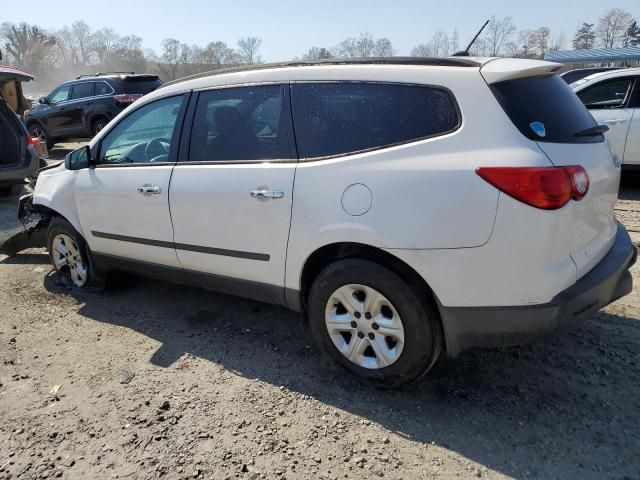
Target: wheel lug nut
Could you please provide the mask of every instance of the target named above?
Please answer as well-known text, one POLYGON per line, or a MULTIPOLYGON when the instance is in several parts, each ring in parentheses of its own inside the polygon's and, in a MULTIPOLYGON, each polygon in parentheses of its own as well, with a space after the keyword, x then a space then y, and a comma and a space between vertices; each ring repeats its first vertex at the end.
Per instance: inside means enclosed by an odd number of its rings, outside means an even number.
POLYGON ((355 311, 354 316, 359 319, 360 317, 361 319, 361 314, 360 312, 356 312, 355 311))
POLYGON ((357 322, 353 321, 352 320, 351 325, 354 329, 355 328, 357 327, 357 322))
POLYGON ((372 316, 370 312, 366 312, 365 314, 365 318, 369 320, 373 317, 372 316))
POLYGON ((369 333, 368 335, 369 339, 374 340, 375 336, 373 333, 369 333))
POLYGON ((364 333, 362 332, 358 332, 358 334, 357 334, 359 338, 364 338, 364 333))
POLYGON ((372 327, 374 330, 378 330, 379 329, 379 325, 377 323, 373 323, 372 326, 372 327))

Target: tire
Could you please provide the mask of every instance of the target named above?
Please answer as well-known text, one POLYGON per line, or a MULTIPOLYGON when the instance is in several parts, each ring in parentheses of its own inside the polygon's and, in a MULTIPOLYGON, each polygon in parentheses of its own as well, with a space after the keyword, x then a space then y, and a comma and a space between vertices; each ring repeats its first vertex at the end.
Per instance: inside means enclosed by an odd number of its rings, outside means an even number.
POLYGON ((47 150, 50 150, 55 145, 55 141, 49 134, 43 126, 38 123, 33 123, 28 127, 29 133, 32 137, 36 137, 40 139, 40 141, 46 144, 47 150))
POLYGON ((86 291, 102 291, 105 286, 104 274, 96 268, 89 249, 84 239, 73 227, 69 222, 61 217, 54 217, 49 224, 47 232, 47 246, 52 263, 59 275, 63 276, 73 287, 86 291))
POLYGON ((0 187, 0 197, 9 196, 13 191, 13 186, 11 185, 8 186, 0 187))
POLYGON ((331 264, 318 275, 311 287, 308 305, 309 320, 313 336, 323 352, 352 373, 381 387, 392 388, 418 379, 428 372, 441 352, 442 338, 438 314, 428 299, 423 298, 405 281, 391 270, 368 260, 346 259, 331 264), (347 309, 339 299, 344 299, 348 302, 355 301, 347 309), (373 302, 372 312, 366 312, 367 301, 373 302), (345 292, 351 293, 351 301, 345 292), (359 342, 353 343, 357 337, 359 342))
POLYGON ((105 117, 100 117, 93 120, 92 119, 91 128, 91 132, 94 137, 96 135, 107 125, 108 121, 105 117))

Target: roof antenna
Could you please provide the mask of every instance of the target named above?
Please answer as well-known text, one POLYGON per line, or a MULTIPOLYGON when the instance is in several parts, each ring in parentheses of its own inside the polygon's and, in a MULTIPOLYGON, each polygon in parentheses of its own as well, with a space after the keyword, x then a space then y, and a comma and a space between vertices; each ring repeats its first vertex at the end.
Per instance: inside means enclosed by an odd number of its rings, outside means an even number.
POLYGON ((470 56, 469 50, 470 50, 473 45, 486 27, 489 24, 490 20, 487 20, 474 37, 465 50, 460 51, 456 52, 453 56, 470 56))

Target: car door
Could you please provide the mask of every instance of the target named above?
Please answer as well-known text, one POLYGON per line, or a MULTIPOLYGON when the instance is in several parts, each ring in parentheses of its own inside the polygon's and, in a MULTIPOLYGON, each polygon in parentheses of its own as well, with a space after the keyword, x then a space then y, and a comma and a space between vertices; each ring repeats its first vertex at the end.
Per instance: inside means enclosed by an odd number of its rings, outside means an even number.
POLYGON ((62 135, 66 133, 70 124, 71 119, 68 108, 68 104, 71 96, 72 84, 67 84, 59 87, 52 92, 47 98, 48 103, 45 118, 45 124, 50 136, 62 135))
POLYGON ((68 130, 67 134, 72 135, 81 135, 90 133, 88 128, 85 127, 86 123, 85 118, 87 110, 93 102, 95 93, 94 88, 95 83, 85 81, 73 85, 71 94, 71 98, 67 105, 67 108, 70 119, 68 126, 68 130))
POLYGON ((206 273, 221 288, 219 279, 242 279, 246 286, 243 293, 248 296, 282 302, 286 249, 289 231, 296 158, 289 106, 288 85, 260 85, 207 90, 199 93, 191 124, 185 124, 184 148, 173 172, 170 190, 170 201, 177 255, 182 266, 188 270, 206 273), (261 286, 271 286, 264 290, 267 299, 259 293, 261 286))
POLYGON ((626 76, 601 81, 576 93, 598 122, 609 127, 607 134, 608 139, 615 153, 621 161, 624 157, 625 145, 634 109, 629 104, 635 81, 634 77, 626 76))
POLYGON ((168 196, 172 169, 176 159, 180 126, 188 95, 178 95, 158 99, 140 106, 109 128, 92 153, 95 159, 95 168, 80 170, 75 185, 76 202, 85 237, 94 252, 120 258, 137 260, 152 264, 174 267, 179 267, 173 244, 173 230, 170 216, 168 196))
POLYGON ((633 109, 633 113, 627 135, 626 145, 624 154, 623 163, 629 165, 640 165, 640 78, 636 77, 634 92, 630 105, 633 109))

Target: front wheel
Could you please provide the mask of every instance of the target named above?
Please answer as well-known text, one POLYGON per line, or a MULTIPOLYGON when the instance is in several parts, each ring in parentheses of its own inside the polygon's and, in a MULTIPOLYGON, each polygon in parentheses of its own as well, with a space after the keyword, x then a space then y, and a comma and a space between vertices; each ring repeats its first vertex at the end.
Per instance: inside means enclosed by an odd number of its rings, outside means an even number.
POLYGON ((323 351, 351 372, 384 387, 392 387, 418 379, 428 371, 438 357, 441 349, 441 334, 437 314, 428 300, 420 297, 414 288, 391 270, 370 261, 358 259, 349 259, 336 262, 323 270, 312 284, 309 300, 309 317, 313 334, 323 351))
POLYGON ((54 140, 49 135, 45 128, 38 124, 34 124, 29 127, 29 134, 33 137, 39 138, 40 142, 45 144, 48 150, 52 149, 55 144, 54 140))
POLYGON ((70 280, 73 286, 85 290, 96 291, 104 289, 103 277, 95 267, 86 243, 69 222, 60 217, 54 217, 49 224, 47 235, 47 245, 51 260, 58 274, 70 280))

